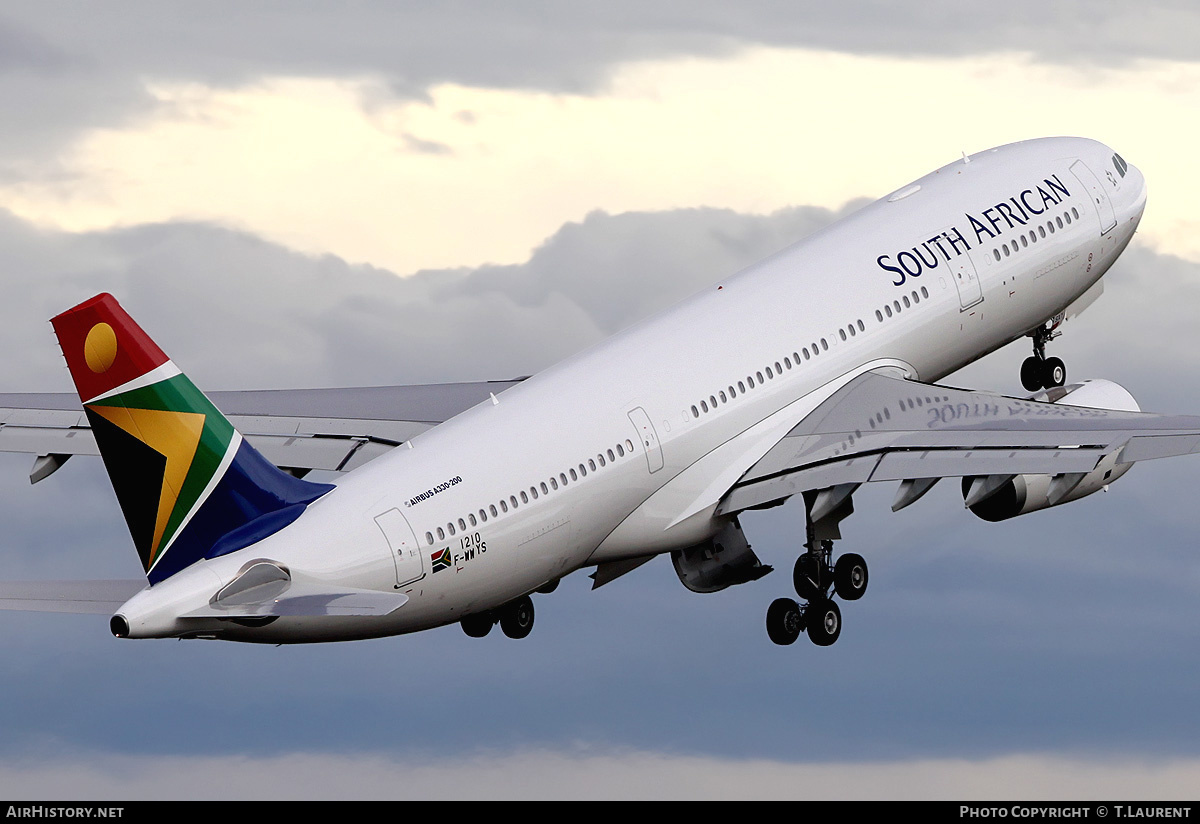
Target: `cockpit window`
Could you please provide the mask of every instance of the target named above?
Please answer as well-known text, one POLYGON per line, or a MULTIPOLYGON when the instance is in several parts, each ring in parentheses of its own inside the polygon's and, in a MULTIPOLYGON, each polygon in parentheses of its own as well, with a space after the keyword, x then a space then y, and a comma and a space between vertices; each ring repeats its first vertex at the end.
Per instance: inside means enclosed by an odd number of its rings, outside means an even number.
POLYGON ((1112 159, 1114 166, 1122 178, 1126 175, 1128 165, 1119 154, 1114 154, 1112 159))

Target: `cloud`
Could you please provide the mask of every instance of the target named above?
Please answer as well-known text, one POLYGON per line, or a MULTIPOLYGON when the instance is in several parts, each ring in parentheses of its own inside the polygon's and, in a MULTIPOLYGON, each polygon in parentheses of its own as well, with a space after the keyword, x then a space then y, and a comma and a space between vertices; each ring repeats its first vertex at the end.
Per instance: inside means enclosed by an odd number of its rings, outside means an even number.
POLYGON ((411 800, 428 799, 460 800, 585 799, 610 800, 1012 800, 1193 799, 1198 761, 1189 759, 1153 761, 1134 759, 1107 760, 1020 754, 982 760, 938 759, 908 761, 800 763, 762 759, 731 759, 636 750, 597 751, 587 747, 563 750, 490 751, 447 758, 399 758, 385 754, 348 755, 300 752, 266 758, 235 755, 218 757, 93 755, 71 756, 48 763, 37 758, 0 764, 0 794, 39 801, 87 799, 104 800, 411 800))
MULTIPOLYGON (((687 753, 719 761, 893 762, 969 758, 1006 777, 997 756, 1012 753, 1191 759, 1200 733, 1193 712, 1200 564, 1194 553, 1194 460, 1136 466, 1111 492, 1002 524, 984 524, 964 511, 955 485, 942 483, 917 505, 892 515, 890 486, 872 485, 858 493, 839 548, 862 553, 872 566, 871 592, 844 612, 846 630, 835 648, 774 647, 761 625, 767 602, 790 591, 790 569, 802 539, 802 515, 794 504, 742 517, 747 536, 774 573, 754 584, 703 597, 683 590, 665 558, 593 593, 583 572, 567 578, 553 595, 537 595, 538 625, 526 641, 468 638, 456 627, 362 643, 270 648, 199 642, 122 642, 111 638, 102 617, 0 614, 2 756, 14 762, 48 749, 43 776, 56 764, 85 790, 106 776, 81 750, 176 786, 135 757, 163 760, 184 773, 237 757, 304 769, 288 758, 381 753, 374 776, 393 764, 463 760, 487 773, 476 752, 557 752, 578 742, 650 768, 636 753, 687 753)), ((303 255, 243 232, 188 222, 79 234, 40 230, 11 217, 0 219, 0 267, 10 299, 0 306, 0 378, 4 389, 63 389, 69 384, 45 319, 100 289, 112 290, 201 387, 309 386, 507 377, 535 371, 777 250, 837 216, 828 210, 801 207, 759 217, 715 209, 591 216, 554 232, 523 265, 423 272, 409 278, 327 256, 303 255)), ((1200 410, 1189 341, 1196 335, 1185 307, 1200 302, 1198 265, 1135 246, 1108 276, 1109 292, 1050 346, 1075 376, 1115 376, 1150 408, 1184 412, 1200 410)), ((29 487, 27 456, 0 458, 0 518, 5 526, 0 578, 134 577, 138 565, 100 463, 78 458, 38 486, 29 487)), ((1025 345, 1004 348, 950 382, 1018 391, 1017 370, 1025 345)), ((761 792, 759 785, 738 768, 736 786, 761 792)), ((510 777, 479 785, 499 795, 510 777)), ((621 776, 630 795, 644 785, 621 776)))

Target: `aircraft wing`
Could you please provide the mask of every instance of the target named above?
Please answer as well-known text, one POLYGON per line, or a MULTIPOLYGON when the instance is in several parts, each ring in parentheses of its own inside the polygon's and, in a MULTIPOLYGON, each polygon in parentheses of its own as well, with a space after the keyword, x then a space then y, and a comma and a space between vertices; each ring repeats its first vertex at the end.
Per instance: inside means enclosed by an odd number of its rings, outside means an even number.
MULTIPOLYGON (((311 469, 350 471, 414 436, 520 382, 521 380, 334 389, 209 392, 209 398, 269 461, 298 473, 311 469)), ((50 475, 70 456, 100 454, 76 393, 22 393, 0 395, 0 452, 19 452, 39 456, 30 475, 34 483, 50 475)))
POLYGON ((830 511, 862 482, 891 481, 901 482, 893 510, 914 502, 941 477, 990 477, 1002 482, 1015 475, 1052 475, 1060 498, 1106 460, 1115 466, 1150 459, 1200 452, 1200 417, 1159 415, 1070 405, 1069 387, 1050 390, 1042 401, 920 383, 869 371, 851 381, 800 422, 744 474, 724 496, 716 511, 722 515, 774 505, 797 493, 818 492, 813 520, 830 511))
POLYGON ((148 587, 145 578, 137 580, 65 581, 22 581, 0 582, 0 609, 33 611, 107 615, 112 613, 139 591, 148 587))

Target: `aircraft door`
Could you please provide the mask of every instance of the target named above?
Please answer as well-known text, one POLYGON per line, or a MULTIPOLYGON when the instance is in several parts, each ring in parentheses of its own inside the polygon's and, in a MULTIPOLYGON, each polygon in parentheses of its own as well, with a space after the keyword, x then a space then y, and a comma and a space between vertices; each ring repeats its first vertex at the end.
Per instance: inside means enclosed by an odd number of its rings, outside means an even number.
POLYGON ((375 517, 376 522, 385 537, 390 548, 396 571, 396 582, 398 586, 414 582, 424 577, 423 557, 415 534, 402 512, 395 507, 375 517))
POLYGON ((1070 166, 1070 170, 1075 177, 1087 190, 1099 216, 1101 226, 1100 235, 1105 234, 1115 227, 1117 222, 1114 210, 1106 192, 1097 178, 1082 160, 1078 160, 1070 166))
POLYGON ((648 415, 642 407, 634 407, 628 414, 630 419, 638 433, 641 442, 646 451, 649 472, 654 473, 663 467, 664 460, 658 436, 648 415))
POLYGON ((953 255, 947 263, 952 278, 960 298, 960 309, 965 310, 982 301, 983 297, 980 280, 973 262, 967 253, 953 255))

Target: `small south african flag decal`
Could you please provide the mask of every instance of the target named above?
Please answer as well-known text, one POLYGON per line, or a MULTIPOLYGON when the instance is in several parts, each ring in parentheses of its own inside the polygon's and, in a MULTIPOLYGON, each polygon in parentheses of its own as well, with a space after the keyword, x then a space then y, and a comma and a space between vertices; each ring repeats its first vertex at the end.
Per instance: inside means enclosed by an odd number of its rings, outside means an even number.
POLYGON ((441 570, 450 568, 452 564, 451 554, 448 548, 444 548, 431 555, 432 567, 432 572, 435 573, 441 570))

